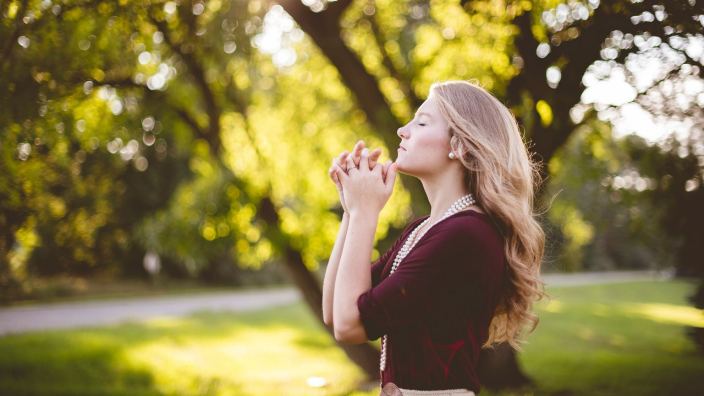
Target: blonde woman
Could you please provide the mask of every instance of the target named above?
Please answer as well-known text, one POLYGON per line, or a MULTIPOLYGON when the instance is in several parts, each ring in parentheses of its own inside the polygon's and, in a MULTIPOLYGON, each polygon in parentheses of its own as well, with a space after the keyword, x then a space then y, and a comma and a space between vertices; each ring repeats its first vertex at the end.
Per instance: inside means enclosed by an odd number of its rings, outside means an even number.
POLYGON ((411 121, 396 131, 401 140, 396 161, 378 164, 379 150, 369 151, 360 140, 351 153, 345 152, 335 159, 329 173, 337 187, 344 212, 341 226, 326 271, 323 290, 323 311, 325 324, 333 327, 335 338, 340 342, 357 344, 381 338, 381 395, 475 395, 481 390, 477 370, 481 348, 505 341, 518 349, 525 325, 537 325, 537 318, 531 311, 532 303, 544 294, 539 273, 546 238, 533 212, 533 196, 539 177, 536 164, 531 160, 514 117, 502 103, 480 86, 467 81, 449 81, 432 84, 428 99, 424 101, 411 121), (421 181, 431 207, 430 214, 412 220, 390 249, 369 266, 379 214, 391 195, 397 171, 417 178, 421 181))

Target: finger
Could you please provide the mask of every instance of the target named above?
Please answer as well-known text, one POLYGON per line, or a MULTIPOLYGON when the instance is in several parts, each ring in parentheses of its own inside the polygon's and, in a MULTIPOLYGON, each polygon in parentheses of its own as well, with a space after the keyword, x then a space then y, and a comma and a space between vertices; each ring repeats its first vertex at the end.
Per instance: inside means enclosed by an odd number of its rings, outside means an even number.
POLYGON ((333 181, 336 185, 337 187, 341 187, 341 185, 338 174, 337 169, 333 166, 331 169, 331 177, 333 181))
POLYGON ((369 162, 370 168, 374 169, 373 168, 377 163, 377 161, 382 152, 380 148, 377 148, 370 153, 369 158, 369 162))
POLYGON ((346 171, 346 161, 347 157, 349 154, 349 152, 345 151, 339 155, 336 159, 338 164, 346 171))
POLYGON ((353 156, 348 156, 346 162, 347 170, 348 174, 353 170, 357 170, 357 167, 354 162, 353 156))
POLYGON ((361 153, 359 165, 359 169, 361 170, 362 169, 371 170, 371 168, 369 164, 369 150, 366 148, 364 148, 361 153))
POLYGON ((361 153, 365 146, 364 142, 365 141, 361 140, 357 142, 353 151, 353 158, 355 165, 355 167, 358 167, 360 162, 361 153))
POLYGON ((359 153, 364 146, 363 142, 364 141, 360 140, 359 141, 358 140, 349 154, 350 156, 354 157, 359 155, 359 153))
POLYGON ((386 182, 385 184, 387 188, 387 190, 392 190, 394 185, 397 173, 397 164, 394 162, 389 165, 389 166, 387 174, 386 182))
POLYGON ((373 167, 371 171, 375 176, 381 176, 383 164, 376 163, 373 167))
POLYGON ((336 169, 336 165, 340 165, 339 164, 338 158, 333 158, 331 165, 328 172, 332 180, 335 181, 336 169))
POLYGON ((388 160, 386 163, 382 164, 382 178, 385 183, 386 181, 386 180, 388 172, 388 168, 391 163, 391 160, 388 160))
POLYGON ((339 164, 335 164, 336 172, 337 177, 341 185, 347 180, 348 176, 347 174, 342 168, 339 164))

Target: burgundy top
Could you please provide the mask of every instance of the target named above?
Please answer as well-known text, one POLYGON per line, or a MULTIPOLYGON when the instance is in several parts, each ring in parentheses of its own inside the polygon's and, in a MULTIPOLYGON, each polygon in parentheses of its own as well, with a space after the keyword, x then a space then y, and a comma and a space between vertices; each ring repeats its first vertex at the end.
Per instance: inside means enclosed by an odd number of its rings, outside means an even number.
POLYGON ((361 320, 369 340, 375 340, 387 333, 386 369, 382 372, 381 387, 390 381, 404 389, 431 390, 466 388, 479 394, 480 388, 477 369, 481 346, 487 340, 489 324, 498 301, 506 265, 502 238, 488 215, 471 210, 465 210, 452 215, 431 227, 390 276, 393 260, 409 233, 429 216, 421 217, 411 222, 394 243, 371 267, 372 288, 358 297, 357 303, 361 320))

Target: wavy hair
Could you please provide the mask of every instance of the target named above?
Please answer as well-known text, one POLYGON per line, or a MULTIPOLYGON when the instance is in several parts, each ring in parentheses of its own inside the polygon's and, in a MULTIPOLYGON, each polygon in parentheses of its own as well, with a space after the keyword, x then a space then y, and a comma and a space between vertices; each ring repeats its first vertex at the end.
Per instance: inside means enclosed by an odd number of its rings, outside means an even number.
POLYGON ((449 124, 450 145, 465 168, 466 180, 469 190, 497 225, 504 239, 504 250, 507 261, 507 277, 489 327, 488 338, 482 347, 492 347, 494 343, 507 342, 515 349, 520 350, 525 327, 530 324, 529 333, 534 330, 540 320, 532 311, 533 302, 546 296, 540 276, 540 268, 545 246, 545 234, 534 213, 534 189, 540 186, 539 164, 532 159, 524 142, 517 122, 511 111, 496 98, 476 83, 469 81, 445 81, 432 84, 429 91, 437 95, 440 111, 449 124))

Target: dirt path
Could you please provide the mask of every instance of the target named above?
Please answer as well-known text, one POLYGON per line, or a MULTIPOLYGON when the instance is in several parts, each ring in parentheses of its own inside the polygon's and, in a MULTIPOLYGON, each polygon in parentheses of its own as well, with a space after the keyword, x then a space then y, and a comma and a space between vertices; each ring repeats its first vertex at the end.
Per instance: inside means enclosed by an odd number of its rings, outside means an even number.
POLYGON ((293 303, 299 300, 299 292, 293 288, 279 288, 281 289, 206 293, 199 293, 195 295, 164 296, 158 297, 140 297, 100 301, 83 301, 0 308, 0 335, 38 330, 107 325, 130 320, 142 320, 166 316, 179 316, 203 310, 241 312, 255 310, 293 303))
MULTIPOLYGON (((238 291, 172 296, 150 297, 140 297, 100 301, 83 301, 0 308, 0 335, 30 331, 108 325, 130 320, 144 320, 159 317, 184 315, 197 311, 206 310, 239 312, 255 310, 293 303, 301 300, 299 291, 292 287, 269 290, 238 291)), ((671 274, 666 272, 642 271, 619 271, 567 274, 547 274, 542 277, 548 286, 571 286, 644 280, 663 280, 671 278, 671 274)))

